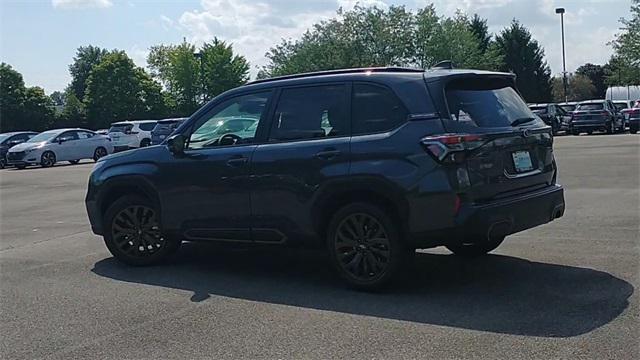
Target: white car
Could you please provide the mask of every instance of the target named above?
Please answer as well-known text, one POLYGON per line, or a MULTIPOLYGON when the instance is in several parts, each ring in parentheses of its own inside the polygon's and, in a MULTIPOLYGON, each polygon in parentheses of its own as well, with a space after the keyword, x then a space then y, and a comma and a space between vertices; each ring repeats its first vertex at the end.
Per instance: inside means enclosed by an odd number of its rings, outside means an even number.
POLYGON ((114 147, 116 151, 127 150, 133 148, 145 147, 151 145, 151 132, 157 124, 158 120, 138 120, 136 121, 127 121, 112 123, 109 131, 109 135, 113 142, 114 147))
POLYGON ((84 129, 57 129, 43 132, 33 137, 26 142, 17 145, 10 148, 7 154, 7 164, 21 169, 29 165, 35 165, 39 164, 43 167, 49 167, 60 161, 67 161, 74 165, 83 159, 92 159, 96 161, 100 158, 114 152, 114 148, 111 140, 108 136, 100 135, 92 131, 84 129))

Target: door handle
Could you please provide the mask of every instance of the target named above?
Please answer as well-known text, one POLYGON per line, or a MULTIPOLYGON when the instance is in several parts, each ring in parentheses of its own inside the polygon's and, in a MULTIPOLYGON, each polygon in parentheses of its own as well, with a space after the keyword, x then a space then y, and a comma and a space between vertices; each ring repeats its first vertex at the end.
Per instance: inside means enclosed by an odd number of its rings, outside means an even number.
POLYGON ((336 157, 341 154, 341 151, 336 149, 328 149, 330 150, 325 150, 318 152, 315 156, 320 159, 325 160, 330 160, 336 157))
POLYGON ((227 161, 227 165, 232 167, 236 167, 245 165, 248 161, 249 160, 245 157, 241 156, 239 157, 235 157, 228 160, 227 161))

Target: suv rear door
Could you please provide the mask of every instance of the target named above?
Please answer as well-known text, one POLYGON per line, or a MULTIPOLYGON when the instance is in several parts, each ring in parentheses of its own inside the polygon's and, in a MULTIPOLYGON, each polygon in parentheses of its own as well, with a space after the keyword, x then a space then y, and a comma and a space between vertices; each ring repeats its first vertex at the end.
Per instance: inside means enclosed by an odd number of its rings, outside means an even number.
POLYGON ((251 199, 253 220, 252 239, 257 242, 283 242, 287 239, 299 240, 313 236, 314 229, 310 215, 312 200, 332 179, 349 174, 350 140, 350 128, 348 112, 350 85, 343 83, 322 84, 282 88, 279 92, 271 121, 267 143, 258 146, 252 160, 252 185, 251 199))
POLYGON ((554 182, 555 174, 555 164, 552 149, 552 129, 535 116, 531 112, 516 90, 513 78, 506 76, 490 76, 472 75, 445 82, 429 83, 430 93, 444 93, 443 99, 440 103, 443 125, 446 131, 454 136, 437 136, 425 139, 427 147, 431 143, 439 145, 441 149, 457 151, 456 156, 452 158, 445 153, 440 160, 449 171, 451 182, 469 201, 482 202, 544 187, 554 182))

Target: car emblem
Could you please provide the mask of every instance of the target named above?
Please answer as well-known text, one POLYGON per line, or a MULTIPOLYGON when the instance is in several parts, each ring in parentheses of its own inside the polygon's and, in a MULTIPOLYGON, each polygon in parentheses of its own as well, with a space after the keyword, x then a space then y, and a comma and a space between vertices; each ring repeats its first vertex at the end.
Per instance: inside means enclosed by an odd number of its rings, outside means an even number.
POLYGON ((528 129, 524 129, 526 130, 523 130, 522 134, 523 138, 524 136, 525 138, 530 136, 531 134, 529 130, 528 129))

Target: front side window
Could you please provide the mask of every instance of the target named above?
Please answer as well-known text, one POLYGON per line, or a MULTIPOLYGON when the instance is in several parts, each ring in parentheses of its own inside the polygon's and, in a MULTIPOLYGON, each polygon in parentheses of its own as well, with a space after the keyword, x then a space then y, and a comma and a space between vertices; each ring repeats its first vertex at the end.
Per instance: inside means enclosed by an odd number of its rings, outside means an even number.
POLYGON ((346 85, 326 85, 283 89, 278 101, 269 137, 269 141, 285 141, 344 136, 348 136, 348 120, 346 106, 346 85))
POLYGON ((408 113, 397 97, 391 90, 384 87, 368 84, 353 84, 352 113, 353 135, 383 132, 391 130, 395 128, 406 121, 408 113))
POLYGON ((69 141, 76 140, 80 137, 78 137, 78 133, 75 131, 69 131, 62 134, 56 138, 56 141, 69 141))
POLYGON ((87 139, 93 137, 94 135, 95 134, 83 131, 79 131, 78 133, 78 137, 81 139, 87 139))
POLYGON ((197 121, 189 138, 187 146, 188 149, 196 149, 212 147, 245 144, 254 142, 258 122, 259 122, 266 107, 271 92, 258 93, 240 96, 227 100, 214 107, 209 113, 197 121))

